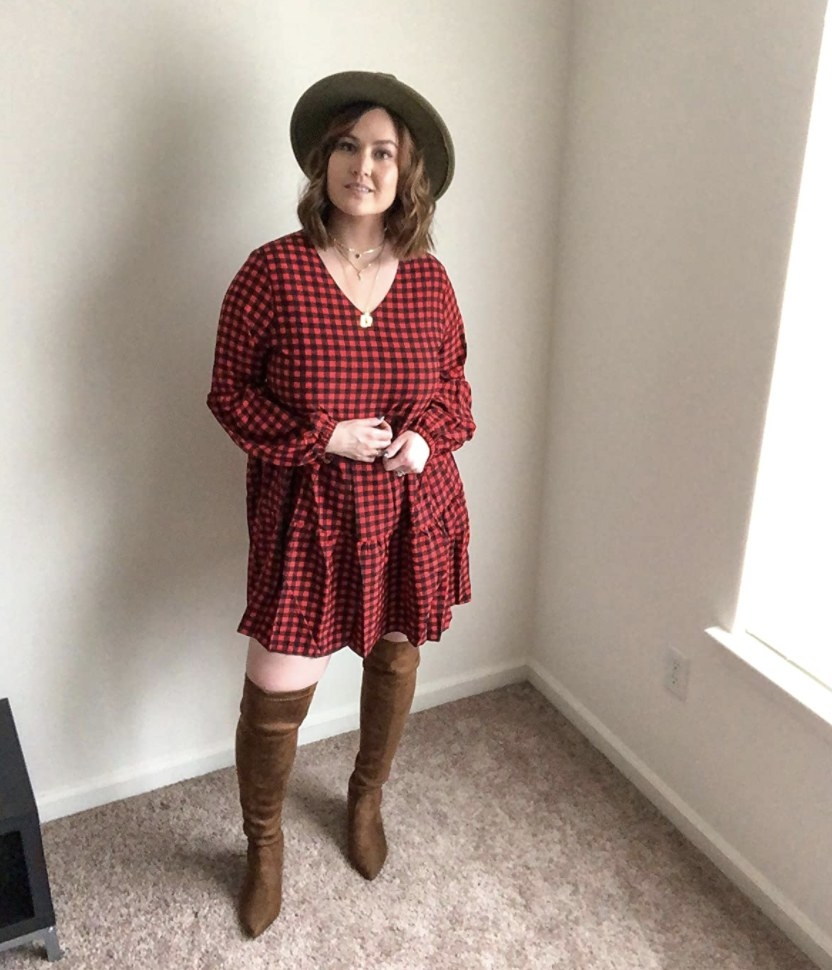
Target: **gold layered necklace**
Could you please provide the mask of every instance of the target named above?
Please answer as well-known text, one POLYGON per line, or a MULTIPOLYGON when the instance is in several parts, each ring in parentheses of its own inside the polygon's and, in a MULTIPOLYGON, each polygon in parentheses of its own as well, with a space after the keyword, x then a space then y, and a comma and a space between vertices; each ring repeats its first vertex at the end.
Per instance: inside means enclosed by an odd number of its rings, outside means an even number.
MULTIPOLYGON (((368 295, 366 309, 360 314, 358 326, 363 329, 369 329, 373 324, 374 320, 370 310, 373 305, 373 296, 380 268, 380 261, 383 254, 385 242, 371 250, 365 251, 361 255, 378 250, 378 255, 360 270, 352 264, 341 251, 338 241, 331 237, 336 244, 335 250, 342 265, 356 272, 359 282, 362 278, 361 273, 370 266, 375 266, 372 284, 368 295)), ((354 253, 358 251, 349 250, 354 253)))
POLYGON ((384 244, 384 239, 377 245, 367 250, 361 251, 348 246, 335 237, 334 235, 330 234, 330 237, 333 241, 344 253, 357 259, 367 256, 381 249, 384 244))
POLYGON ((356 273, 359 280, 363 279, 361 273, 379 260, 383 251, 386 239, 383 238, 380 244, 367 250, 362 251, 354 249, 344 244, 329 232, 329 236, 335 246, 337 251, 356 273), (365 257, 377 252, 378 254, 375 259, 369 260, 362 266, 357 266, 358 262, 365 257), (356 265, 352 265, 354 260, 356 265))

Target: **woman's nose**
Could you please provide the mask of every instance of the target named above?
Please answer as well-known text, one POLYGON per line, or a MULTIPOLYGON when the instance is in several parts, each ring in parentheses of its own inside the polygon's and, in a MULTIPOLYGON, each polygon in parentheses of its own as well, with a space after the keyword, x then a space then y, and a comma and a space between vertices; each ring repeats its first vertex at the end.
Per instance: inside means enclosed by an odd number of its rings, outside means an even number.
POLYGON ((358 175, 364 173, 369 173, 371 169, 371 157, 369 152, 357 152, 354 157, 354 174, 358 175))

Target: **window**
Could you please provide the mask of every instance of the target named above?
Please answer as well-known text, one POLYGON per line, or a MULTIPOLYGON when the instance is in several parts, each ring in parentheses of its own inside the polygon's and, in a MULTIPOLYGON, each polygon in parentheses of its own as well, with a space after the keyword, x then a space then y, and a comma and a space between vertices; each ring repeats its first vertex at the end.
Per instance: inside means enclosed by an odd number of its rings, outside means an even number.
POLYGON ((761 650, 771 649, 832 690, 832 29, 824 31, 783 305, 778 342, 734 634, 747 634, 759 641, 761 650))

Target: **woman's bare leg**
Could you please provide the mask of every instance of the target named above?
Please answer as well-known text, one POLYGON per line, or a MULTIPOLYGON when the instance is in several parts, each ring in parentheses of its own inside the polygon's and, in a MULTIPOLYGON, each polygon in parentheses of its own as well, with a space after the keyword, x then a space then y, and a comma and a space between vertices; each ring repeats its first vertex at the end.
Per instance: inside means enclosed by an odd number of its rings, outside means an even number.
POLYGON ((398 643, 407 641, 407 638, 405 634, 398 632, 391 632, 384 635, 383 639, 389 642, 393 642, 398 643))
POLYGON ((281 692, 296 691, 317 683, 323 675, 331 657, 309 657, 276 653, 268 651, 256 639, 250 638, 246 664, 246 676, 263 690, 270 692, 281 692))

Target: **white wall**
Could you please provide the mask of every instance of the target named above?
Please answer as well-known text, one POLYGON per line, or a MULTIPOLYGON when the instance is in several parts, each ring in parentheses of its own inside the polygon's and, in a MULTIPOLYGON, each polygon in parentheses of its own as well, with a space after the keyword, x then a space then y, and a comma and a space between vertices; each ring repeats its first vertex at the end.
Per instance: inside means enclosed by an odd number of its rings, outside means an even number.
MULTIPOLYGON (((544 318, 553 298, 552 277, 539 269, 553 245, 555 198, 564 80, 567 2, 482 6, 477 0, 371 3, 220 2, 4 2, 0 25, 6 44, 2 83, 9 109, 4 189, 11 261, 3 289, 3 532, 0 694, 11 700, 44 819, 229 762, 246 641, 234 632, 243 608, 245 556, 244 461, 205 408, 219 304, 230 278, 252 248, 297 226, 294 208, 301 179, 289 147, 288 120, 295 100, 308 85, 328 72, 356 68, 390 71, 424 92, 442 111, 456 139, 458 177, 439 207, 438 251, 451 272, 467 322, 479 435, 459 456, 472 510, 475 604, 460 609, 442 643, 425 647, 418 705, 521 677, 530 635, 540 457, 540 410, 546 366, 544 318)), ((339 653, 317 694, 305 739, 355 724, 360 664, 354 654, 339 653)))
MULTIPOLYGON (((799 931, 832 934, 832 901, 823 863, 832 849, 829 736, 702 634, 733 616, 824 3, 702 2, 576 3, 567 65, 568 0, 386 4, 269 2, 7 2, 0 13, 8 50, 1 70, 10 110, 4 191, 11 258, 3 291, 5 456, 0 473, 3 532, 0 694, 11 698, 44 818, 228 762, 246 642, 232 631, 244 607, 243 461, 204 408, 219 302, 228 280, 251 248, 293 227, 299 176, 288 145, 287 120, 298 93, 324 73, 356 67, 392 71, 424 91, 444 112, 457 142, 458 177, 439 210, 439 252, 452 273, 467 320, 479 435, 459 456, 472 508, 474 604, 459 610, 444 643, 426 647, 418 705, 520 676, 530 650, 535 680, 707 837, 757 880, 799 931), (663 650, 671 642, 693 658, 690 696, 680 703, 661 688, 663 650)), ((358 659, 343 652, 319 689, 305 738, 352 726, 357 697, 358 659)))
POLYGON ((730 626, 736 600, 822 23, 824 4, 816 0, 790 2, 640 2, 575 4, 557 261, 557 295, 552 325, 549 442, 534 660, 537 682, 575 717, 699 839, 736 869, 735 875, 798 937, 824 945, 832 966, 832 773, 830 767, 832 729, 812 719, 702 633, 710 625, 730 626), (664 652, 672 644, 693 661, 689 697, 682 703, 662 688, 664 652))

